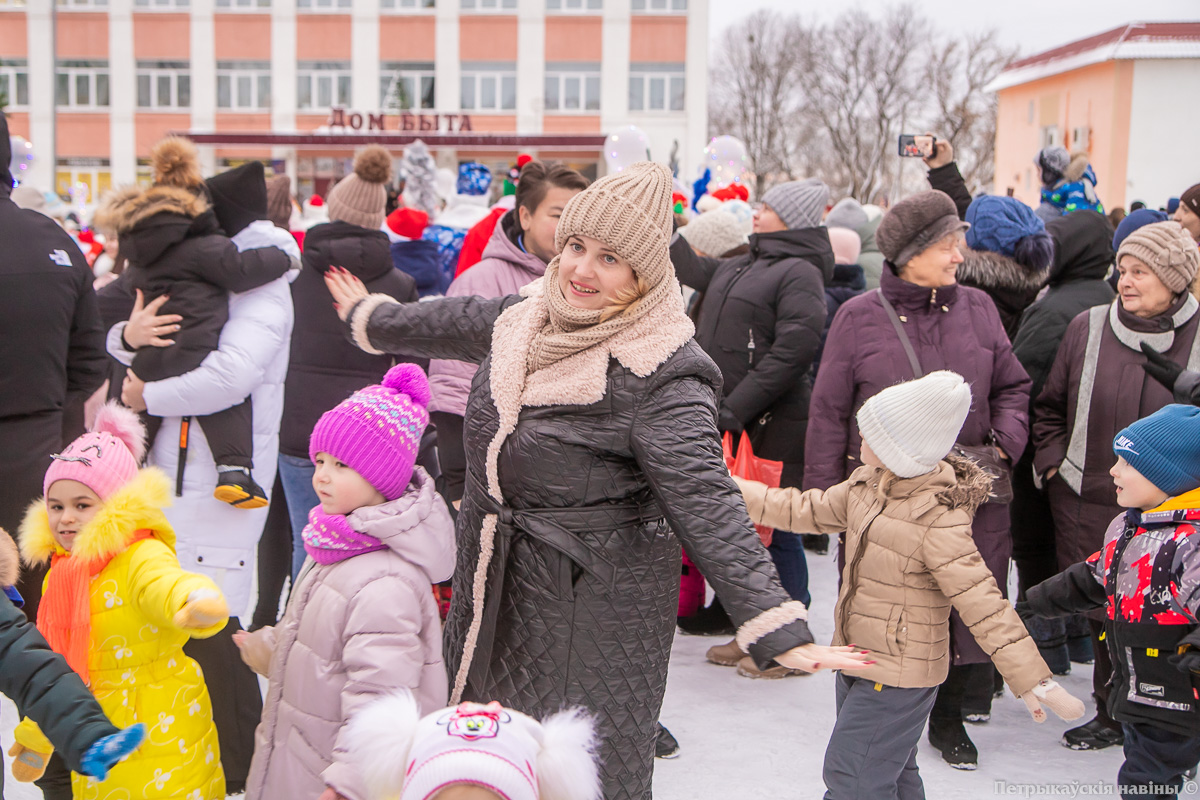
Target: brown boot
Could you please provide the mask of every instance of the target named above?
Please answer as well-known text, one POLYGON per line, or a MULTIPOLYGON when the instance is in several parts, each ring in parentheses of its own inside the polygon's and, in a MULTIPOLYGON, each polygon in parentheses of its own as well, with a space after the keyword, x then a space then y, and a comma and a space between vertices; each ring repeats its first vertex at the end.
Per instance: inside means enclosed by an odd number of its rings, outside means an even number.
POLYGON ((737 673, 744 677, 758 679, 777 679, 795 675, 809 674, 801 670, 797 670, 778 665, 764 670, 759 670, 753 659, 747 656, 737 662, 737 673))
POLYGON ((733 640, 726 644, 714 646, 708 649, 706 653, 706 659, 710 662, 719 665, 732 667, 737 666, 742 659, 746 658, 748 654, 737 645, 736 640, 733 640))

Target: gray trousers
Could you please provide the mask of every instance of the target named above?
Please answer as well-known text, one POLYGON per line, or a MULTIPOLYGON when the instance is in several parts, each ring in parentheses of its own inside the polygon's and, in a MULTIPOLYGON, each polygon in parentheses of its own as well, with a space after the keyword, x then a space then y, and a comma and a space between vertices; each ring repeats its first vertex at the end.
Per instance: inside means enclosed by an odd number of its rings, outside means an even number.
POLYGON ((824 800, 924 800, 925 794, 916 763, 917 746, 934 703, 938 688, 899 688, 880 685, 842 672, 836 678, 836 700, 837 718, 825 755, 823 776, 827 789, 824 800))

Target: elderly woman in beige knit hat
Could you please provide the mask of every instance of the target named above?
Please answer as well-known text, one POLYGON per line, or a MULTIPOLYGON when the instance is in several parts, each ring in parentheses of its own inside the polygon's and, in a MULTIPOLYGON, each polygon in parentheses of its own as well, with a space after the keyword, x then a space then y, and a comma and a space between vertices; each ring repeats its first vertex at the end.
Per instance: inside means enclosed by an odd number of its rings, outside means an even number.
MULTIPOLYGON (((1035 475, 1044 481, 1056 532, 1056 548, 1060 570, 1100 550, 1108 521, 1121 512, 1109 472, 1113 462, 1112 441, 1120 430, 1172 402, 1172 392, 1144 374, 1143 344, 1160 353, 1167 360, 1192 371, 1200 369, 1200 304, 1188 290, 1200 267, 1200 256, 1194 241, 1176 221, 1163 221, 1138 228, 1121 243, 1117 255, 1119 297, 1111 305, 1095 307, 1078 315, 1067 329, 1041 393, 1035 403, 1032 430, 1035 475)), ((1092 620, 1094 654, 1093 691, 1098 713, 1089 723, 1066 732, 1062 743, 1074 749, 1098 749, 1123 743, 1122 727, 1107 713, 1108 681, 1113 671, 1106 646, 1099 641, 1103 626, 1092 620)))
POLYGON ((345 275, 329 279, 330 289, 359 346, 366 350, 479 362, 465 417, 467 488, 457 526, 459 557, 445 642, 453 689, 452 700, 497 701, 537 717, 567 705, 583 705, 596 714, 600 730, 604 796, 609 800, 650 799, 656 723, 663 696, 676 613, 681 541, 729 606, 741 644, 764 667, 775 661, 800 670, 861 668, 868 656, 847 647, 817 647, 807 629, 807 609, 784 592, 724 465, 715 419, 720 374, 695 342, 669 256, 671 176, 665 167, 644 161, 594 183, 566 205, 556 234, 557 255, 543 277, 518 295, 500 298, 458 297, 408 305, 371 294, 345 275))

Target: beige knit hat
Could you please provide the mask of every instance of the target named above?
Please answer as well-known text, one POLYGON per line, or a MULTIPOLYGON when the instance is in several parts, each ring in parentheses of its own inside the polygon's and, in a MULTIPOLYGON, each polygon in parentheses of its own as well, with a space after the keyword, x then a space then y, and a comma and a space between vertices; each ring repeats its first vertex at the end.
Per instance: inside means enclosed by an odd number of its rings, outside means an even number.
POLYGON ((887 469, 903 479, 931 473, 949 453, 955 443, 971 407, 971 392, 969 386, 958 373, 943 370, 930 373, 921 378, 887 388, 869 398, 858 411, 856 418, 862 438, 887 469))
POLYGON ((570 235, 583 235, 602 241, 628 261, 635 273, 652 286, 656 286, 673 274, 669 257, 669 245, 672 232, 672 178, 670 170, 662 164, 643 161, 600 179, 570 200, 562 212, 556 232, 556 249, 562 252, 570 235))
POLYGON ((1117 263, 1119 267, 1123 255, 1130 255, 1145 263, 1168 289, 1177 294, 1186 290, 1194 280, 1200 267, 1200 253, 1196 244, 1179 223, 1169 220, 1143 226, 1137 229, 1123 241, 1117 253, 1117 263))
POLYGON ((748 239, 742 228, 741 222, 730 212, 719 208, 700 215, 678 230, 680 235, 687 240, 692 247, 710 257, 721 257, 727 252, 747 243, 748 239))
POLYGON ((354 162, 354 172, 337 183, 329 193, 326 200, 330 221, 341 221, 371 229, 379 229, 383 225, 387 198, 385 184, 390 180, 392 159, 387 150, 379 145, 370 145, 358 153, 354 162))

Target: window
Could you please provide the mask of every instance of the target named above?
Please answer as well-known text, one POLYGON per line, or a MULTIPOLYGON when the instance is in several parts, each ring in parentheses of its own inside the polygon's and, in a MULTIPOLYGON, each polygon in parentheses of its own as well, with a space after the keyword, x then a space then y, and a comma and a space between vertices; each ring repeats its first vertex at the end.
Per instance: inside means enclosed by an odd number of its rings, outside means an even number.
POLYGON ((685 109, 686 85, 682 64, 648 65, 632 65, 630 74, 629 111, 681 111, 685 109))
POLYGON ((635 13, 655 14, 674 13, 686 13, 687 9, 687 0, 632 0, 631 10, 635 13))
POLYGON ((0 11, 5 10, 21 9, 25 7, 26 3, 26 0, 0 0, 0 11))
POLYGON ((137 10, 147 10, 160 9, 164 10, 177 9, 188 9, 190 6, 190 0, 135 0, 134 5, 137 10))
POLYGON ((29 100, 28 67, 25 59, 12 59, 10 60, 0 60, 0 106, 6 105, 10 108, 19 108, 28 106, 29 100))
POLYGON ((603 0, 546 0, 546 9, 548 12, 567 13, 589 13, 602 11, 603 5, 603 0))
POLYGON ((517 0, 460 0, 460 9, 468 11, 493 12, 500 12, 515 11, 517 7, 517 0))
POLYGON ((317 109, 324 110, 334 106, 348 106, 351 101, 351 65, 347 62, 307 62, 303 61, 298 63, 297 79, 297 109, 317 109))
POLYGON ((591 64, 559 65, 547 64, 545 78, 544 110, 549 111, 600 111, 600 78, 599 65, 591 64))
POLYGON ((108 0, 56 0, 56 4, 59 8, 88 10, 97 8, 104 9, 108 9, 108 0))
POLYGON ((262 9, 269 9, 271 5, 271 0, 216 0, 215 5, 218 10, 256 11, 262 9))
POLYGON ((109 104, 109 94, 110 82, 107 61, 61 61, 56 72, 56 102, 59 107, 82 109, 107 108, 109 104))
POLYGON ((1043 126, 1040 130, 1040 148, 1057 146, 1061 144, 1059 132, 1057 125, 1043 126))
POLYGON ((381 66, 381 81, 380 108, 389 111, 435 108, 435 78, 434 65, 429 63, 384 62, 381 66))
POLYGON ((381 0, 381 9, 384 11, 403 11, 431 9, 435 8, 435 0, 381 0))
POLYGON ((217 108, 222 109, 257 111, 269 109, 271 104, 271 78, 269 62, 251 61, 242 62, 230 61, 218 61, 216 65, 217 87, 217 108))
POLYGON ((190 79, 189 64, 185 62, 149 61, 139 61, 137 65, 137 106, 142 109, 185 109, 190 107, 190 79))
POLYGON ((461 79, 461 110, 514 110, 516 106, 516 78, 515 65, 470 65, 464 64, 461 79))
POLYGON ((334 11, 336 12, 347 11, 352 7, 352 0, 296 0, 298 10, 308 12, 325 12, 334 11))

